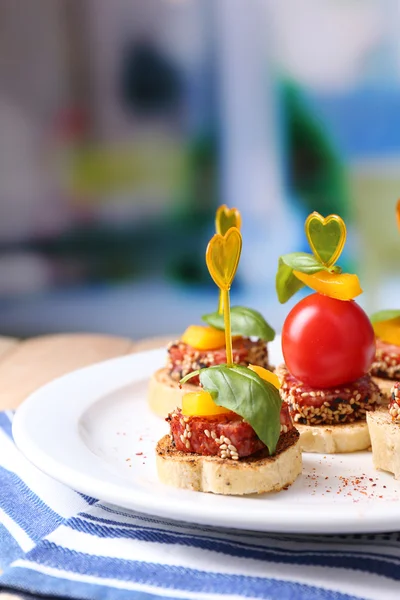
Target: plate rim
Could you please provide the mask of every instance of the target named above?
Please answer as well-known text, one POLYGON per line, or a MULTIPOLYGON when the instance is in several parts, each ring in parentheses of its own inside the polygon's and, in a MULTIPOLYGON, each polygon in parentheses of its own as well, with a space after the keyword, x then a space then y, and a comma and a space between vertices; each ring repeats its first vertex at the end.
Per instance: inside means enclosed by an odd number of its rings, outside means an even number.
MULTIPOLYGON (((196 503, 194 511, 193 497, 188 501, 189 496, 195 493, 210 498, 214 495, 180 490, 181 500, 178 509, 172 509, 169 502, 165 504, 152 494, 132 486, 107 471, 107 481, 98 478, 99 457, 92 453, 79 434, 78 421, 85 411, 97 401, 127 384, 149 378, 149 372, 145 377, 133 368, 143 363, 154 366, 153 360, 157 363, 165 356, 165 348, 157 348, 107 360, 69 373, 48 383, 31 394, 16 411, 12 426, 12 432, 16 445, 29 462, 54 479, 79 492, 123 508, 176 521, 184 521, 204 525, 267 532, 277 532, 290 534, 373 533, 397 530, 400 519, 400 502, 382 504, 372 499, 360 504, 338 506, 338 513, 332 519, 332 504, 318 507, 318 526, 310 527, 310 520, 315 514, 315 503, 297 505, 295 515, 290 513, 290 505, 276 502, 261 510, 258 506, 250 512, 242 511, 238 520, 237 510, 222 506, 221 500, 196 503), (51 397, 56 396, 59 388, 82 386, 82 382, 96 389, 96 374, 102 373, 104 378, 109 372, 114 375, 108 389, 83 399, 79 409, 70 410, 68 427, 75 423, 75 430, 69 432, 70 440, 86 453, 86 462, 94 466, 95 476, 67 463, 62 463, 44 449, 33 429, 38 419, 38 408, 51 397), (307 519, 304 524, 301 517, 307 519), (105 482, 107 490, 104 494, 105 482), (326 526, 321 525, 321 520, 326 526)), ((62 418, 63 413, 54 409, 52 418, 62 418)), ((241 502, 247 497, 240 497, 241 502)))

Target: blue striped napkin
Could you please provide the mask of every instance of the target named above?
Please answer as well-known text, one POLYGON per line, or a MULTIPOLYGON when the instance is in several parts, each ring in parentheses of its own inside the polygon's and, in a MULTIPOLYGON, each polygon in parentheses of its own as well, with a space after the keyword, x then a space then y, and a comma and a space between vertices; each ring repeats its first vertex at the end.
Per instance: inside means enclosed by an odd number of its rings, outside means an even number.
POLYGON ((189 599, 230 599, 251 598, 274 600, 346 600, 358 598, 377 600, 398 600, 400 596, 400 534, 339 536, 287 536, 219 529, 154 518, 120 509, 82 495, 47 477, 30 464, 17 450, 11 436, 12 413, 0 413, 0 566, 3 570, 0 580, 0 588, 30 594, 35 598, 52 596, 78 599, 149 600, 158 598, 189 599))

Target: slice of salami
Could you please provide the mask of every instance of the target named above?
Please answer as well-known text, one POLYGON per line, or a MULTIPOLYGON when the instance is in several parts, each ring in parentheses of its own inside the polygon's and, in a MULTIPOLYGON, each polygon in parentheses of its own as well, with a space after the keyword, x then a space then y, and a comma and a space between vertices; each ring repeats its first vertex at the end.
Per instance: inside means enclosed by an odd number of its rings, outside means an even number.
MULTIPOLYGON (((225 364, 227 360, 225 347, 214 350, 198 350, 180 341, 178 341, 169 345, 167 366, 171 378, 178 381, 186 375, 196 370, 207 367, 220 364, 225 364)), ((248 338, 241 338, 233 340, 233 362, 237 364, 244 365, 252 364, 271 369, 268 363, 268 352, 266 343, 260 340, 254 342, 248 338)), ((199 385, 199 377, 194 377, 189 382, 194 385, 199 385)))
MULTIPOLYGON (((240 417, 234 413, 208 417, 184 416, 179 408, 167 417, 170 424, 170 431, 177 450, 189 453, 195 453, 210 456, 214 455, 235 460, 248 456, 266 447, 250 425, 240 417)), ((286 433, 294 428, 287 405, 283 402, 281 412, 281 432, 286 433)))
POLYGON ((376 353, 374 361, 371 368, 371 373, 372 375, 386 379, 400 380, 400 346, 384 342, 378 338, 376 341, 376 353))
POLYGON ((281 365, 276 371, 282 385, 281 390, 281 397, 288 403, 291 416, 295 423, 310 425, 349 423, 359 420, 365 420, 367 411, 374 410, 377 404, 382 401, 382 395, 378 387, 367 374, 354 382, 340 386, 319 390, 306 385, 291 375, 285 365, 281 365))

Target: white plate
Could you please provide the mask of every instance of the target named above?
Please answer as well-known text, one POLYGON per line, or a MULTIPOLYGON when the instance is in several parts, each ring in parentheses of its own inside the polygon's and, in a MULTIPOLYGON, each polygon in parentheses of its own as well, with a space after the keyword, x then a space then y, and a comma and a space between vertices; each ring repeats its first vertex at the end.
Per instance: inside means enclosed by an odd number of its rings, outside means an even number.
MULTIPOLYGON (((277 493, 246 497, 227 497, 181 490, 165 486, 158 482, 155 466, 154 449, 157 440, 168 431, 167 423, 150 413, 146 404, 146 390, 149 376, 165 362, 165 350, 161 349, 115 359, 77 371, 52 382, 36 392, 20 407, 14 419, 13 432, 16 444, 29 460, 45 473, 79 491, 122 507, 169 518, 213 525, 255 530, 300 533, 343 533, 400 530, 400 485, 390 475, 373 470, 371 453, 366 452, 344 455, 305 454, 303 473, 288 490, 277 493)), ((271 345, 271 360, 276 364, 280 359, 280 340, 271 345)))

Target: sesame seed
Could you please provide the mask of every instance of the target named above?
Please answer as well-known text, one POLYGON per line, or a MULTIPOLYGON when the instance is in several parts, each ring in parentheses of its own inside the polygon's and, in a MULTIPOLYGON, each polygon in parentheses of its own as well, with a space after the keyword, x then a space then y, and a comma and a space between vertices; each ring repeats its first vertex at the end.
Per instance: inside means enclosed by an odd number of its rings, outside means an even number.
POLYGON ((217 436, 216 435, 215 431, 211 431, 211 437, 215 440, 217 436))
POLYGON ((190 447, 190 444, 189 439, 188 441, 187 439, 185 444, 187 449, 191 448, 190 447))
POLYGON ((204 433, 209 439, 210 435, 210 431, 208 430, 204 430, 204 433))
POLYGON ((221 450, 226 450, 228 446, 225 444, 221 444, 220 447, 221 450))

